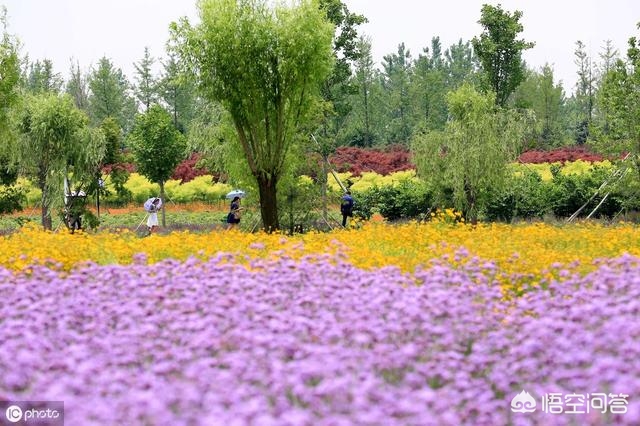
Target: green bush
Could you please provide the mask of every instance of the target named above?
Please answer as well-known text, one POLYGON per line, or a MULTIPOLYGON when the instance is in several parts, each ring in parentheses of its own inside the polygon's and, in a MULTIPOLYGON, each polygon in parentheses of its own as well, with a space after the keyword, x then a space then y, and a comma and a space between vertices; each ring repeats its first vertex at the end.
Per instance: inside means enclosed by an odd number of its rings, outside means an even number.
POLYGON ((177 180, 170 180, 165 185, 165 190, 168 197, 175 203, 185 203, 197 201, 211 203, 223 199, 228 192, 232 190, 230 185, 222 183, 213 183, 213 177, 210 175, 202 175, 195 178, 188 182, 182 184, 177 180))
POLYGON ((377 211, 387 220, 392 221, 402 219, 420 219, 426 216, 431 209, 433 201, 432 194, 424 183, 411 179, 405 179, 393 185, 385 186, 375 186, 363 192, 355 194, 356 206, 355 204, 354 214, 364 218, 369 218, 373 211, 377 211))
MULTIPOLYGON (((549 201, 551 209, 555 216, 560 217, 569 217, 581 208, 595 194, 598 189, 610 176, 611 170, 595 166, 591 173, 587 173, 578 175, 564 175, 559 173, 554 176, 551 182, 549 194, 549 201)), ((601 205, 597 212, 596 217, 610 217, 620 210, 621 206, 619 200, 614 197, 608 197, 606 201, 601 205)), ((587 216, 598 205, 607 191, 602 191, 587 204, 579 216, 587 216)))
POLYGON ((483 219, 489 221, 499 221, 510 222, 516 218, 521 219, 541 218, 550 211, 547 198, 548 184, 543 181, 541 176, 535 171, 525 170, 509 177, 507 183, 501 191, 495 191, 490 194, 486 209, 483 213, 483 219))
POLYGON ((19 186, 0 186, 0 214, 8 214, 19 211, 23 211, 23 206, 26 200, 25 189, 19 186))

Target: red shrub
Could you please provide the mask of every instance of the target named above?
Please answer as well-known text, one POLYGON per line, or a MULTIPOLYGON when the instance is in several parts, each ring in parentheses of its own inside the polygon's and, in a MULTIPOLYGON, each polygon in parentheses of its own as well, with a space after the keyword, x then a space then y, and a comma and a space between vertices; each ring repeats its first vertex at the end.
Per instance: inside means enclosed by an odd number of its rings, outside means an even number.
POLYGON ((383 175, 387 175, 399 171, 414 169, 415 167, 411 162, 409 150, 405 147, 400 145, 394 145, 383 149, 367 149, 352 147, 341 147, 337 149, 335 154, 330 157, 330 161, 338 172, 350 172, 357 177, 363 172, 373 172, 383 175))
POLYGON ((123 162, 124 163, 117 163, 105 165, 102 169, 102 173, 106 175, 110 174, 112 170, 123 170, 129 172, 127 173, 132 173, 136 172, 136 168, 135 164, 123 162))
POLYGON ((192 153, 189 158, 181 162, 176 168, 174 172, 171 177, 172 179, 179 180, 183 183, 189 182, 195 178, 195 177, 210 174, 206 167, 198 166, 198 162, 199 162, 202 156, 197 153, 192 153))
POLYGON ((596 162, 603 161, 604 157, 589 151, 586 147, 578 146, 560 148, 549 151, 538 151, 534 150, 525 152, 519 157, 519 161, 525 163, 548 163, 559 162, 563 164, 569 162, 580 160, 590 162, 596 162))

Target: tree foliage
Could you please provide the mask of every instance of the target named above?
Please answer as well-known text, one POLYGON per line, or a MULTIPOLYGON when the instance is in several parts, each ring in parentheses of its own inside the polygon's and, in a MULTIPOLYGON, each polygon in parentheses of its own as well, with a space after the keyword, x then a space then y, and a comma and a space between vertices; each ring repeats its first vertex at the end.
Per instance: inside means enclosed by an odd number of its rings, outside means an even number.
POLYGON ((341 0, 319 0, 319 6, 326 14, 327 18, 335 27, 335 31, 333 47, 334 66, 330 75, 326 78, 321 87, 321 95, 328 104, 325 110, 325 119, 321 136, 328 137, 332 139, 339 133, 346 119, 352 108, 348 98, 358 90, 356 85, 352 78, 352 67, 359 59, 363 53, 360 49, 357 27, 368 21, 364 16, 352 13, 341 0))
POLYGON ((151 55, 149 48, 145 46, 143 58, 138 62, 133 64, 136 72, 135 78, 134 93, 138 101, 142 106, 144 111, 148 110, 152 104, 156 102, 158 97, 158 84, 153 75, 152 69, 155 59, 151 55))
POLYGON ((39 60, 29 64, 28 68, 28 72, 26 76, 25 87, 28 92, 35 94, 48 92, 59 93, 63 86, 63 80, 61 75, 53 70, 53 62, 49 59, 45 59, 41 61, 39 60))
POLYGON ((89 95, 88 78, 87 74, 80 69, 79 61, 74 64, 72 61, 69 72, 70 74, 66 83, 65 90, 73 99, 76 107, 86 112, 89 107, 89 95))
POLYGON ((88 126, 88 118, 85 113, 76 108, 70 96, 51 93, 43 93, 38 95, 31 95, 26 98, 24 110, 20 114, 18 128, 21 136, 18 140, 16 152, 20 160, 21 171, 35 181, 42 192, 42 224, 45 229, 51 229, 50 207, 63 205, 63 188, 64 181, 72 172, 74 181, 79 185, 87 179, 93 179, 95 169, 104 156, 104 138, 101 131, 92 131, 88 126))
POLYGON ((168 59, 163 64, 163 74, 158 84, 158 90, 160 98, 166 105, 172 116, 174 126, 183 133, 186 132, 188 124, 195 118, 197 101, 196 87, 192 79, 182 70, 177 58, 174 54, 170 54, 168 59))
POLYGON ((540 70, 529 70, 525 73, 526 78, 516 90, 508 103, 520 110, 527 109, 535 112, 535 120, 528 129, 526 149, 550 149, 558 146, 570 139, 567 130, 569 124, 566 118, 564 90, 560 84, 555 82, 553 69, 549 64, 545 64, 540 70))
POLYGON ((487 79, 489 87, 496 95, 496 103, 501 106, 505 106, 509 97, 524 78, 524 65, 522 59, 522 52, 534 46, 533 42, 527 42, 522 39, 517 39, 519 33, 523 32, 523 27, 520 21, 523 12, 516 11, 512 14, 503 10, 500 5, 496 6, 484 4, 481 11, 481 18, 478 22, 482 25, 483 31, 480 37, 474 37, 472 41, 473 47, 481 63, 487 79))
POLYGON ((277 209, 277 184, 284 171, 287 154, 304 126, 308 125, 317 102, 320 85, 332 70, 332 41, 334 30, 316 1, 306 0, 289 7, 279 3, 273 10, 265 0, 203 0, 199 5, 201 23, 194 27, 185 19, 178 25, 172 25, 177 49, 197 77, 202 94, 211 101, 220 102, 229 113, 250 170, 259 188, 261 212, 264 227, 271 230, 279 228, 277 209))
POLYGON ((19 102, 20 63, 18 53, 18 41, 7 32, 6 23, 6 8, 0 7, 0 22, 3 28, 2 38, 0 40, 0 184, 10 184, 16 181, 17 175, 10 165, 10 146, 9 142, 13 139, 13 134, 10 122, 10 111, 19 102))
MULTIPOLYGON (((157 183, 160 187, 160 197, 165 201, 164 185, 174 172, 177 165, 185 158, 186 144, 185 137, 174 127, 171 115, 158 104, 154 104, 144 113, 136 116, 133 128, 129 135, 129 139, 139 172, 152 182, 157 183)), ((162 216, 162 225, 166 227, 164 205, 163 203, 162 216)))
POLYGON ((108 117, 112 117, 117 120, 118 124, 126 131, 130 128, 131 121, 136 109, 134 100, 129 94, 130 86, 126 77, 121 70, 113 65, 110 59, 102 57, 97 66, 90 75, 88 83, 90 91, 89 100, 89 112, 93 125, 99 125, 102 121, 108 117))
POLYGON ((411 135, 413 124, 413 115, 411 112, 411 97, 410 93, 411 69, 412 61, 410 52, 406 48, 403 42, 398 47, 396 53, 384 56, 382 65, 383 67, 383 85, 388 93, 389 122, 387 124, 387 136, 388 140, 397 143, 408 143, 411 135))
POLYGON ((470 220, 476 220, 488 199, 489 191, 503 185, 507 171, 506 164, 516 158, 524 130, 520 118, 510 111, 496 109, 494 94, 481 94, 472 86, 465 83, 456 91, 447 95, 448 106, 452 119, 447 124, 444 131, 432 131, 416 136, 412 146, 418 173, 434 187, 436 196, 445 204, 451 202, 470 220))

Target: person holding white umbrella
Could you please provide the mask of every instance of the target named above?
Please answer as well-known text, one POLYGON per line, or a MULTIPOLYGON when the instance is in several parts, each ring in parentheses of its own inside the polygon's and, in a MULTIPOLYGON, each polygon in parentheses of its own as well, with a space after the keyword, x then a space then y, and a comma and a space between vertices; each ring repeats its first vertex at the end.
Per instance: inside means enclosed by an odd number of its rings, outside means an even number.
POLYGON ((162 205, 161 199, 157 197, 152 197, 145 202, 144 205, 145 210, 149 213, 147 220, 147 226, 150 234, 154 231, 159 225, 157 213, 160 209, 162 205))
POLYGON ((241 198, 245 195, 245 191, 235 190, 228 193, 226 197, 227 198, 232 200, 230 207, 230 211, 227 216, 227 223, 229 226, 229 230, 240 223, 240 213, 242 209, 241 204, 241 198))

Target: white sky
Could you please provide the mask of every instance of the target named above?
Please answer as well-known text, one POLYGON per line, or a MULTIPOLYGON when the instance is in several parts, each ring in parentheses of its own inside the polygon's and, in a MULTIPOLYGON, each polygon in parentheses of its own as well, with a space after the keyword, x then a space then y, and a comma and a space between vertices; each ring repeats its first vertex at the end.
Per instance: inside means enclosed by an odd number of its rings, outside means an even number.
MULTIPOLYGON (((440 36, 443 51, 461 38, 466 41, 482 33, 478 22, 483 3, 500 4, 508 12, 523 11, 523 38, 537 44, 523 55, 529 65, 538 68, 549 62, 554 68, 556 80, 562 80, 566 92, 572 92, 576 77, 574 58, 575 43, 579 39, 586 44, 588 53, 596 62, 605 40, 611 40, 622 56, 626 55, 628 37, 640 34, 636 26, 640 19, 640 0, 376 0, 343 0, 351 11, 365 15, 370 20, 359 31, 372 37, 374 60, 379 63, 384 55, 396 52, 399 43, 404 42, 414 58, 431 43, 432 36, 440 36)), ((48 58, 53 60, 56 70, 67 78, 71 57, 79 61, 81 68, 87 69, 103 56, 109 57, 133 81, 133 64, 143 56, 145 46, 149 47, 154 58, 164 56, 164 47, 169 35, 168 24, 182 16, 196 17, 196 0, 0 0, 8 9, 9 31, 19 37, 23 45, 22 54, 28 53, 32 60, 48 58)))

